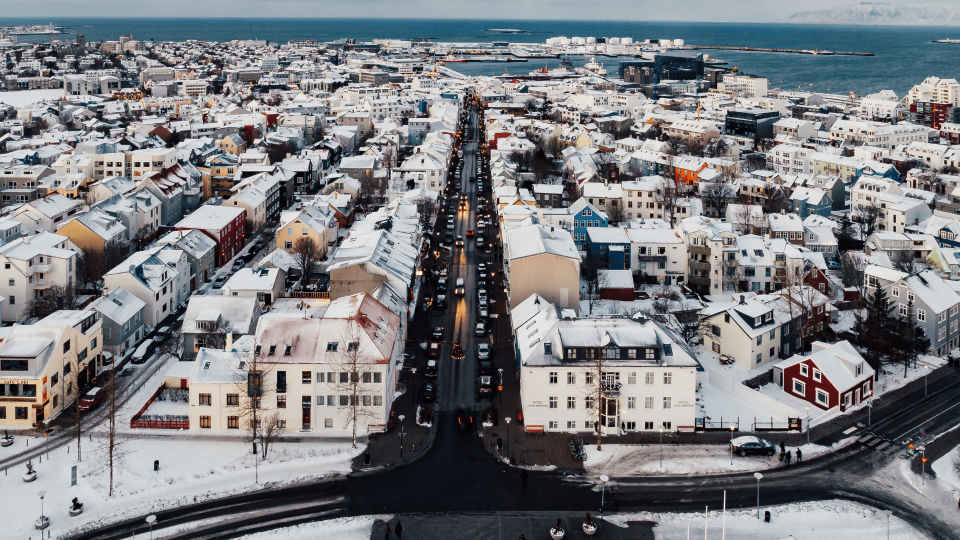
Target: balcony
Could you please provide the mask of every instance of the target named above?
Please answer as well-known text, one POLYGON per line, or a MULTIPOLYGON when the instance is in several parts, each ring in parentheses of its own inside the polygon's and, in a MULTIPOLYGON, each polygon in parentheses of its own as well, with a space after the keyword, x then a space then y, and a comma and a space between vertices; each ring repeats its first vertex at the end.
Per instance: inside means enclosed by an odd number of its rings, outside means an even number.
POLYGON ((638 255, 638 261, 649 262, 667 262, 667 255, 652 255, 648 254, 646 255, 638 255))
POLYGON ((620 381, 612 381, 608 382, 606 381, 601 383, 602 389, 603 397, 610 399, 617 399, 620 395, 620 391, 622 384, 620 381))

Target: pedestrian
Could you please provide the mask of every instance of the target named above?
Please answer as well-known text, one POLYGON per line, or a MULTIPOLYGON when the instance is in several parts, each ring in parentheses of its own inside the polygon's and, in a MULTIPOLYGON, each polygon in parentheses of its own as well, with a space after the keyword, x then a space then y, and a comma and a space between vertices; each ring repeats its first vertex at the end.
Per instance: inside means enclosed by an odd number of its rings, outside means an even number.
POLYGON ((797 462, 798 464, 802 463, 802 453, 800 448, 797 448, 796 453, 797 458, 797 462))
POLYGON ((785 467, 789 467, 791 460, 792 456, 792 452, 788 450, 785 456, 785 467))
POLYGON ((384 536, 384 540, 389 540, 390 536, 390 529, 389 525, 387 525, 383 528, 384 536))
POLYGON ((395 533, 398 540, 402 539, 401 538, 401 534, 403 529, 401 523, 398 521, 395 527, 395 533))
POLYGON ((528 477, 528 473, 526 469, 522 469, 520 475, 523 485, 524 490, 526 487, 528 477))
POLYGON ((781 454, 782 455, 786 453, 785 446, 785 441, 782 440, 780 444, 781 454))

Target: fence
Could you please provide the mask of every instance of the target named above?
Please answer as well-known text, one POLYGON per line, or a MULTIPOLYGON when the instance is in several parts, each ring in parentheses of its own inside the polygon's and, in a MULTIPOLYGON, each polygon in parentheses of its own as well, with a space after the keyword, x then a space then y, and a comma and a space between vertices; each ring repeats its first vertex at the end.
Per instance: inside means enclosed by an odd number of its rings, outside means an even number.
POLYGON ((142 419, 144 414, 164 390, 165 386, 161 383, 159 387, 138 412, 131 420, 131 428, 136 429, 189 429, 189 417, 176 417, 187 419, 171 420, 166 420, 142 419))
POLYGON ((328 291, 311 292, 307 291, 298 291, 294 292, 286 291, 280 294, 280 298, 290 298, 313 299, 330 299, 330 292, 328 291))
POLYGON ((776 421, 788 423, 793 419, 802 418, 803 414, 789 406, 748 387, 712 370, 707 370, 709 383, 714 387, 726 393, 732 397, 744 402, 769 415, 771 423, 776 421))
POLYGON ((757 389, 766 384, 773 383, 773 371, 772 369, 760 374, 753 378, 745 380, 743 383, 746 386, 753 389, 757 389))

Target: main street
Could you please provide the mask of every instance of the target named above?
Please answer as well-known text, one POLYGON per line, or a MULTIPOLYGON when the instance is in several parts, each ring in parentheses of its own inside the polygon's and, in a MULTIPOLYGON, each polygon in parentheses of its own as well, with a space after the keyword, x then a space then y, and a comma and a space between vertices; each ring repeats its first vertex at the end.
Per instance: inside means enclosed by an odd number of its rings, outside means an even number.
MULTIPOLYGON (((439 396, 435 406, 436 435, 431 448, 414 461, 380 472, 366 472, 335 480, 308 482, 234 496, 158 512, 156 530, 192 523, 190 530, 176 535, 181 539, 209 537, 235 538, 251 532, 342 515, 433 513, 437 512, 598 511, 601 505, 597 480, 579 471, 530 471, 525 487, 518 469, 509 466, 484 448, 477 423, 467 430, 458 430, 454 410, 463 407, 478 412, 493 403, 476 394, 476 350, 473 329, 477 320, 477 265, 485 255, 465 233, 477 220, 477 188, 468 178, 476 173, 477 117, 471 112, 471 140, 465 147, 460 191, 449 197, 447 205, 458 204, 460 193, 468 195, 467 209, 458 210, 454 235, 464 235, 465 245, 440 258, 448 261, 449 307, 443 311, 431 307, 427 317, 432 326, 443 323, 445 344, 439 363, 439 396), (449 358, 453 343, 463 344, 465 356, 461 361, 449 358), (466 281, 463 297, 453 294, 457 278, 466 281)), ((853 443, 840 450, 793 467, 763 471, 759 494, 763 505, 844 498, 886 509, 937 539, 956 538, 956 509, 935 506, 902 478, 886 475, 898 465, 899 453, 877 451, 874 446, 853 443)), ((720 507, 726 490, 728 508, 752 508, 756 503, 758 482, 752 472, 721 475, 681 476, 652 476, 613 478, 606 492, 606 512, 668 511, 691 512, 720 507)), ((955 392, 960 378, 955 372, 922 389, 908 393, 874 415, 871 427, 860 417, 838 423, 834 434, 823 438, 826 443, 871 431, 886 440, 897 440, 896 449, 922 427, 935 435, 957 426, 960 399, 955 392)), ((132 533, 146 533, 145 515, 71 537, 78 540, 129 538, 132 533)), ((507 390, 516 391, 510 348, 502 344, 497 351, 497 367, 505 368, 507 390)), ((495 306, 501 333, 506 326, 506 311, 501 293, 495 306)), ((424 336, 430 329, 412 328, 411 335, 424 336)), ((438 220, 439 240, 446 231, 444 222, 438 220)), ((423 380, 418 372, 415 383, 418 394, 423 380)), ((499 337, 506 344, 509 331, 499 337)))

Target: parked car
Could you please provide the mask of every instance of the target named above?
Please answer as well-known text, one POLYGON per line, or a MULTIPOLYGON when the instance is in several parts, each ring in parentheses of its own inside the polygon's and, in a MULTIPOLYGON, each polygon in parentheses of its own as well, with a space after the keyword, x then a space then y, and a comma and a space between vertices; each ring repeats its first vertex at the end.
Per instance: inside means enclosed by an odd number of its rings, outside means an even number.
POLYGON ((438 391, 436 383, 432 382, 428 382, 423 385, 422 396, 424 401, 432 402, 436 400, 438 391))
POLYGON ((456 416, 459 429, 463 430, 468 428, 472 425, 473 421, 472 416, 469 412, 462 408, 459 408, 456 416))
POLYGON ((440 293, 445 293, 447 289, 447 282, 446 278, 440 278, 437 283, 436 288, 437 292, 440 293))
POLYGON ((447 305, 446 295, 442 294, 438 295, 436 300, 435 307, 439 309, 446 309, 447 305))
POLYGON ((215 289, 220 289, 225 284, 227 280, 227 276, 224 275, 220 275, 214 282, 212 288, 215 289))
POLYGON ((92 409, 98 405, 103 400, 105 392, 99 387, 93 387, 80 399, 79 405, 80 411, 87 411, 92 409))
POLYGON ((475 234, 473 229, 468 229, 466 232, 466 236, 469 237, 473 237, 474 235, 475 234))
POLYGON ((169 327, 162 327, 158 329, 153 337, 153 341, 158 343, 164 341, 169 333, 169 327))
POLYGON ((431 342, 428 347, 428 358, 439 358, 441 353, 441 342, 431 342))
POLYGON ((439 341, 443 339, 444 328, 441 326, 437 326, 433 328, 432 336, 433 338, 434 339, 439 341))
POLYGON ((481 322, 482 323, 477 323, 475 330, 475 337, 485 337, 487 333, 487 328, 486 324, 481 322))
POLYGON ((235 261, 232 267, 231 272, 235 272, 244 267, 246 263, 244 261, 242 257, 238 257, 235 261))
POLYGON ((479 343, 477 346, 477 356, 479 360, 490 360, 492 353, 492 346, 488 343, 479 343))
POLYGON ((478 310, 478 320, 481 322, 487 322, 489 319, 489 313, 487 309, 482 308, 478 310))
POLYGON ((774 455, 775 451, 775 446, 768 441, 754 436, 742 436, 731 440, 731 444, 733 452, 745 457, 749 454, 758 454, 770 456, 774 455))
POLYGON ((452 220, 448 220, 446 229, 451 230, 455 229, 455 221, 451 219, 452 220))
POLYGON ((428 378, 436 378, 438 375, 438 368, 436 360, 428 360, 426 367, 424 371, 424 376, 428 378))
POLYGON ((492 377, 489 375, 483 375, 478 378, 478 393, 481 397, 486 396, 491 396, 493 392, 492 377))
POLYGON ((493 366, 491 362, 487 360, 479 361, 479 371, 480 375, 493 375, 493 366))
POLYGON ((152 340, 147 340, 142 343, 138 347, 131 358, 131 363, 136 364, 143 364, 150 356, 152 354, 155 342, 152 340))
POLYGON ((449 244, 453 243, 454 239, 454 237, 452 233, 446 233, 444 237, 443 242, 445 244, 449 244))

